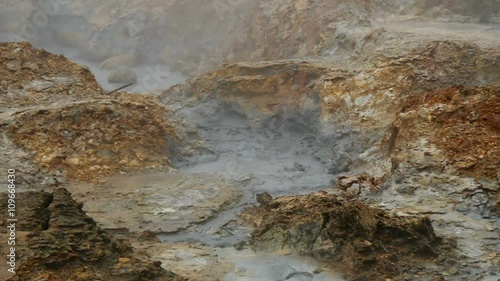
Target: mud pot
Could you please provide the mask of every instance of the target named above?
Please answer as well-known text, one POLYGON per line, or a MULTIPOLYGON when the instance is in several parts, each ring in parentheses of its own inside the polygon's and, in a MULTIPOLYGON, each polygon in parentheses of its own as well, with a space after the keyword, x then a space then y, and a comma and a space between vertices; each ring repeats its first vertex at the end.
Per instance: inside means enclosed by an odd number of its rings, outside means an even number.
MULTIPOLYGON (((19 0, 14 4, 0 1, 0 152, 0 177, 7 178, 6 171, 15 168, 19 207, 17 275, 8 275, 8 264, 0 261, 0 280, 69 281, 204 280, 301 281, 497 281, 500 277, 500 36, 500 2, 496 0, 417 1, 411 0, 335 1, 331 0, 151 1, 92 0, 47 1, 55 5, 51 11, 40 1, 19 0), (130 87, 111 93, 116 88, 131 83, 130 87), (35 25, 33 34, 25 33, 35 25)), ((7 225, 8 193, 0 193, 0 225, 7 225)), ((11 248, 0 242, 0 255, 6 256, 11 248)), ((8 241, 6 228, 0 231, 0 241, 8 241)))

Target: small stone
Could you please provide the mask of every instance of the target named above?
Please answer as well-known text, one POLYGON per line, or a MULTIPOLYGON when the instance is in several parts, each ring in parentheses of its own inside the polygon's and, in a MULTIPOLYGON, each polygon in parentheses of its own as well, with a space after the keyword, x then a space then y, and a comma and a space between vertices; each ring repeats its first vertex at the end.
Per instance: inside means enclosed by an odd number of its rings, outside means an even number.
POLYGON ((258 203, 264 206, 270 203, 273 199, 273 198, 268 192, 264 192, 264 193, 257 194, 256 197, 258 203))
POLYGON ((450 268, 448 272, 452 275, 456 275, 458 273, 458 269, 457 267, 454 267, 450 268))
POLYGON ((137 82, 137 74, 130 68, 125 66, 121 66, 114 70, 108 77, 108 82, 113 83, 133 83, 137 82))

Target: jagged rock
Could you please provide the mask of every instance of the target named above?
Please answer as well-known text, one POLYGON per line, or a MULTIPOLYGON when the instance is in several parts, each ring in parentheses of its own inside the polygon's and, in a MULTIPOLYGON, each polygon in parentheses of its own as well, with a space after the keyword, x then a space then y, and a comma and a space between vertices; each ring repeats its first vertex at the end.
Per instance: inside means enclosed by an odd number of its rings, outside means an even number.
POLYGON ((41 49, 33 48, 28 42, 22 42, 18 43, 0 43, 0 84, 0 104, 3 113, 7 108, 15 108, 23 106, 35 106, 52 103, 63 100, 69 101, 85 98, 93 98, 102 96, 104 92, 98 84, 89 69, 69 61, 62 55, 55 55, 41 49))
POLYGON ((320 64, 304 62, 297 63, 292 61, 285 62, 240 63, 233 65, 228 65, 222 69, 193 78, 183 85, 171 88, 158 97, 162 102, 169 103, 172 98, 179 97, 183 99, 187 99, 195 105, 202 103, 209 97, 239 113, 246 116, 252 124, 259 125, 259 124, 272 126, 273 118, 279 116, 283 119, 290 120, 291 125, 308 127, 308 129, 313 130, 309 125, 315 121, 307 122, 316 117, 317 105, 317 95, 312 86, 329 70, 320 64), (300 118, 305 118, 302 123, 300 118))
POLYGON ((260 193, 256 195, 256 199, 258 203, 262 205, 266 205, 272 201, 273 199, 273 197, 267 192, 263 192, 265 193, 260 193))
MULTIPOLYGON (((18 230, 19 239, 16 248, 18 255, 16 275, 7 276, 6 280, 18 281, 25 280, 79 280, 83 281, 100 280, 153 280, 157 281, 180 280, 176 275, 169 271, 162 269, 158 264, 134 258, 134 253, 119 245, 113 238, 97 227, 94 221, 81 210, 81 206, 72 199, 70 194, 65 188, 58 188, 53 194, 41 192, 19 193, 20 207, 18 211, 20 221, 33 222, 29 224, 22 224, 18 230)), ((1 204, 0 208, 2 215, 7 213, 5 206, 1 204)), ((3 254, 6 250, 6 244, 2 244, 0 248, 3 254)), ((2 274, 7 271, 2 263, 2 274)), ((0 237, 5 238, 6 234, 1 233, 0 237)), ((2 194, 2 198, 6 195, 2 194)))
POLYGON ((453 87, 410 98, 395 123, 399 129, 399 133, 396 139, 396 149, 402 151, 424 137, 429 141, 426 152, 423 147, 418 151, 407 151, 411 154, 405 160, 411 162, 420 169, 431 168, 440 171, 444 169, 449 165, 460 173, 478 177, 496 179, 500 162, 500 137, 498 133, 500 121, 497 110, 500 106, 500 87, 492 86, 471 88, 453 87))
POLYGON ((14 142, 27 151, 34 152, 35 162, 41 167, 52 171, 61 170, 71 179, 97 180, 103 176, 120 171, 131 169, 170 167, 172 161, 190 151, 182 137, 182 133, 171 123, 175 118, 169 119, 168 115, 172 116, 168 109, 152 99, 144 96, 118 94, 112 98, 95 100, 91 99, 72 103, 61 103, 49 106, 32 109, 12 116, 7 127, 7 133, 14 142))
POLYGON ((397 278, 403 275, 407 268, 413 267, 416 262, 432 258, 444 253, 440 247, 448 247, 446 243, 435 234, 429 218, 425 217, 400 217, 389 214, 379 209, 373 208, 360 201, 341 201, 334 195, 321 192, 300 196, 288 196, 275 199, 268 204, 258 208, 252 220, 257 223, 257 227, 252 236, 252 242, 255 248, 263 250, 278 250, 286 245, 298 253, 304 255, 312 255, 322 260, 328 261, 343 269, 349 280, 385 280, 385 278, 397 278))

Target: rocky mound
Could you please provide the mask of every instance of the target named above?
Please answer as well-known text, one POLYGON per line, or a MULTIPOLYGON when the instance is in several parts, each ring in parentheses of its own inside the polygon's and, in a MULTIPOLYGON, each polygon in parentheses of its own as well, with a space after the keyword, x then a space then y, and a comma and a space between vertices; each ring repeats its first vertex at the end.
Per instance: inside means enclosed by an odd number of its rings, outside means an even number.
POLYGON ((404 105, 406 98, 413 96, 418 99, 423 93, 457 85, 474 86, 499 83, 500 79, 498 75, 500 67, 497 49, 483 50, 474 44, 452 41, 435 41, 424 46, 413 49, 407 54, 394 56, 384 55, 372 59, 373 64, 368 66, 359 72, 334 72, 323 79, 319 85, 320 99, 324 117, 329 123, 346 122, 346 118, 352 123, 361 125, 364 129, 372 131, 381 129, 391 124, 404 105))
POLYGON ((252 236, 252 244, 258 249, 270 251, 288 247, 301 255, 311 255, 342 269, 349 280, 404 280, 405 274, 414 273, 419 270, 414 265, 425 260, 430 261, 447 249, 449 255, 453 255, 450 246, 435 234, 430 221, 428 217, 399 217, 371 207, 359 201, 345 201, 337 199, 336 195, 319 192, 301 196, 288 196, 275 199, 259 207, 251 218, 257 227, 252 236))
POLYGON ((13 108, 46 104, 63 100, 71 100, 101 96, 104 92, 97 83, 89 69, 69 61, 64 56, 52 54, 42 49, 36 49, 26 42, 18 43, 0 43, 0 75, 2 78, 0 82, 0 106, 4 112, 7 108, 13 108))
POLYGON ((115 172, 136 169, 167 167, 171 166, 170 161, 188 151, 182 151, 186 146, 176 128, 167 117, 168 109, 152 99, 134 95, 115 95, 114 98, 100 99, 90 99, 72 103, 63 102, 13 114, 6 128, 8 136, 17 144, 25 150, 33 153, 35 161, 39 166, 47 169, 64 171, 70 179, 90 180, 97 179, 115 172))
MULTIPOLYGON (((4 111, 0 113, 0 128, 5 137, 7 157, 11 158, 14 164, 17 158, 24 157, 46 171, 79 180, 98 180, 104 176, 120 171, 156 168, 169 168, 174 161, 189 153, 192 147, 186 139, 197 140, 197 130, 175 116, 173 112, 151 97, 126 94, 115 94, 111 96, 105 96, 91 73, 87 69, 70 62, 63 57, 53 55, 43 50, 33 49, 28 43, 9 43, 0 45, 1 51, 0 71, 5 74, 1 83, 6 83, 1 94, 4 111)), ((22 174, 29 174, 26 168, 22 174)), ((37 170, 33 166, 28 170, 37 170)))
MULTIPOLYGON (((280 61, 277 62, 263 62, 254 64, 244 63, 229 65, 222 69, 192 78, 185 84, 172 87, 159 96, 160 101, 168 104, 175 100, 179 101, 187 106, 196 106, 203 103, 213 101, 247 117, 251 123, 257 123, 279 115, 291 118, 298 118, 299 112, 305 115, 307 111, 316 110, 317 94, 313 91, 315 82, 329 70, 320 64, 306 62, 280 61)), ((309 118, 317 117, 313 112, 309 118)))
MULTIPOLYGON (((159 264, 136 259, 126 241, 118 242, 99 228, 92 219, 85 214, 66 189, 61 188, 52 193, 36 192, 18 193, 19 200, 24 203, 18 207, 17 219, 20 223, 16 227, 17 235, 16 239, 17 268, 15 276, 7 271, 5 263, 1 264, 2 272, 2 280, 51 280, 55 281, 80 280, 101 280, 120 281, 153 280, 157 281, 180 280, 171 272, 162 269, 159 264)), ((2 223, 6 224, 7 205, 7 194, 2 193, 0 206, 2 223)), ((4 256, 8 254, 7 243, 2 243, 0 250, 4 256)), ((7 242, 8 233, 2 232, 0 236, 7 242)))

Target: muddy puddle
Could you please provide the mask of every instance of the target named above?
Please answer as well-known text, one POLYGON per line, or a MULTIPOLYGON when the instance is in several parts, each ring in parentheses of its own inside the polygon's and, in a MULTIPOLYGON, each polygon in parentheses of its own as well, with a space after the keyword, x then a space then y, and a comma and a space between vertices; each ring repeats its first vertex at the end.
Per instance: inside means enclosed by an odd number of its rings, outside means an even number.
MULTIPOLYGON (((314 133, 299 126, 291 127, 286 124, 278 122, 262 125, 254 125, 242 114, 229 110, 224 106, 214 106, 208 103, 197 107, 180 109, 178 113, 191 123, 198 125, 202 137, 206 142, 211 151, 192 158, 179 166, 179 171, 183 173, 205 173, 215 175, 241 183, 241 199, 232 207, 218 214, 205 224, 181 233, 161 235, 161 239, 166 242, 178 242, 187 237, 193 240, 207 244, 220 244, 220 239, 207 238, 207 234, 216 232, 227 224, 244 208, 257 204, 256 195, 266 192, 275 197, 296 194, 306 194, 311 192, 328 188, 333 177, 327 173, 328 169, 318 158, 314 156, 318 149, 314 133)), ((227 237, 227 241, 238 242, 248 233, 240 229, 229 229, 229 233, 235 233, 238 238, 227 237)))
POLYGON ((250 250, 239 251, 229 248, 215 250, 218 255, 226 257, 233 262, 235 266, 235 270, 227 275, 224 280, 227 281, 241 281, 279 280, 306 281, 344 281, 340 274, 324 269, 315 261, 311 258, 298 257, 292 256, 285 256, 273 254, 268 254, 256 253, 250 250))

